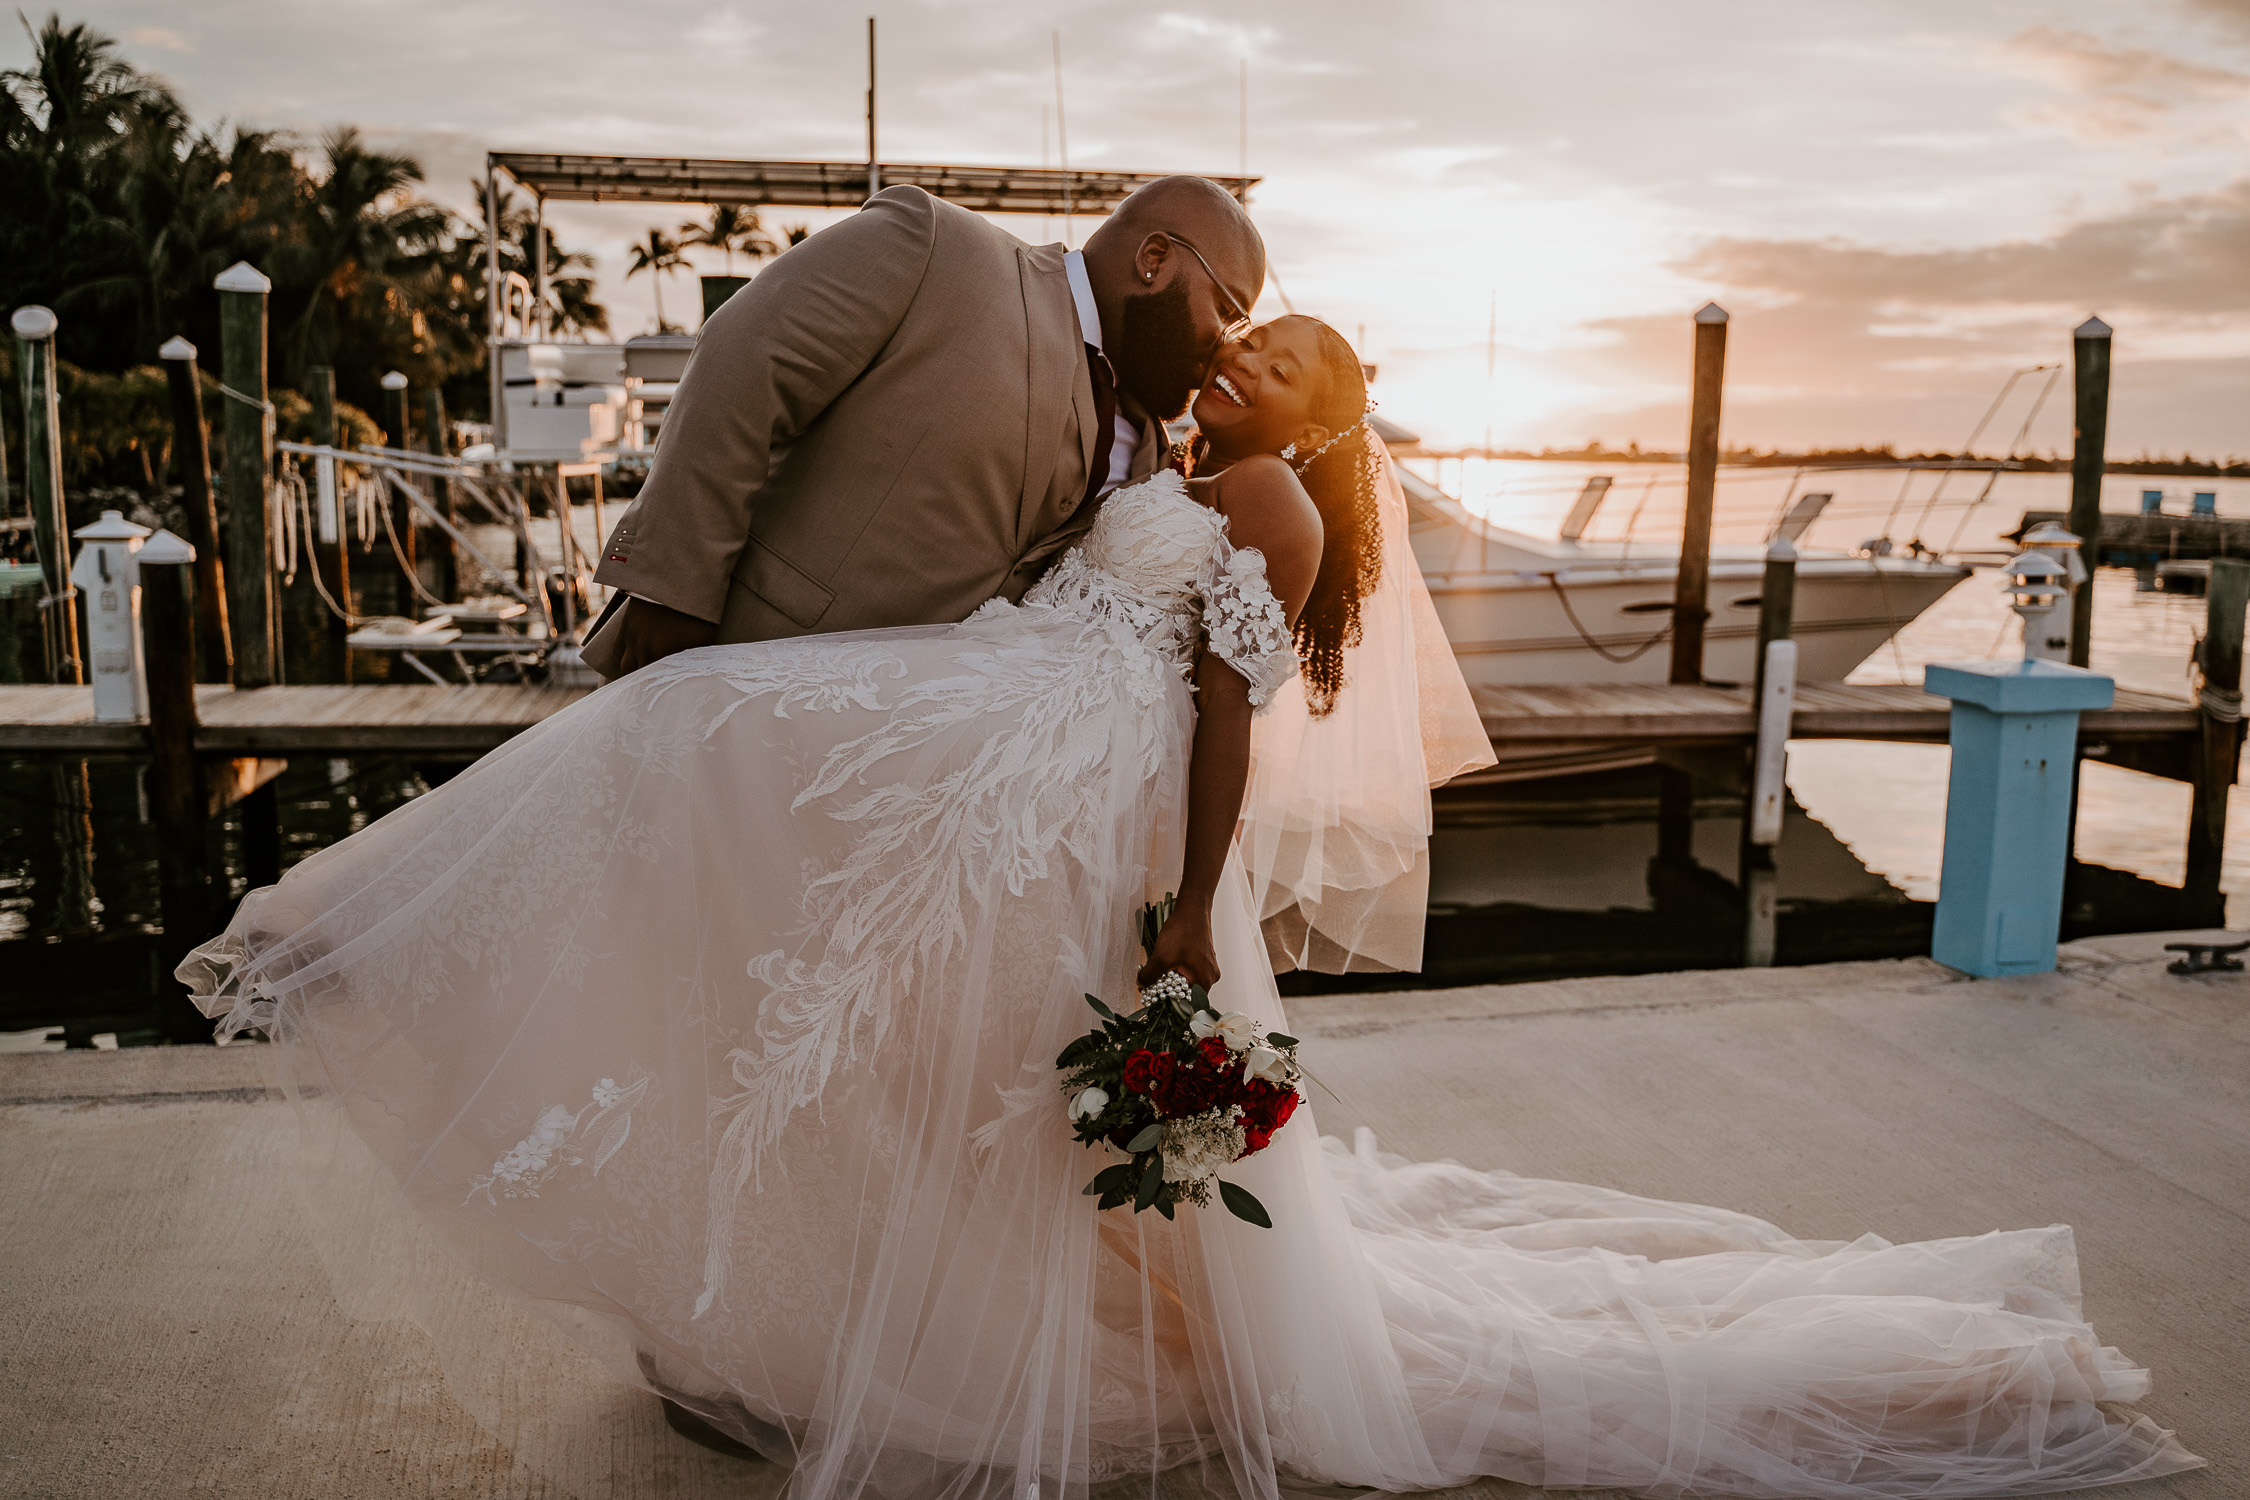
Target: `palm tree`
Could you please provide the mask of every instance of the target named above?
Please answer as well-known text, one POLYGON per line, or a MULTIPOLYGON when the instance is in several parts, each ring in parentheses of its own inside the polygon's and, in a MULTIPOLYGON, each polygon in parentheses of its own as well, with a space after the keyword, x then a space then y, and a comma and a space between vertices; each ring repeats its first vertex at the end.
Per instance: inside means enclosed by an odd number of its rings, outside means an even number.
MULTIPOLYGON (((542 226, 538 214, 506 187, 500 189, 500 258, 502 269, 531 277, 540 259, 534 248, 543 246, 547 278, 549 327, 581 336, 608 331, 607 307, 594 299, 594 282, 589 275, 563 273, 592 271, 597 263, 592 255, 562 249, 551 227, 542 226)), ((480 226, 472 237, 463 240, 453 261, 464 286, 473 288, 480 310, 484 269, 484 231, 480 226)), ((469 185, 472 198, 484 209, 484 183, 472 179, 469 185)))
MULTIPOLYGON (((116 42, 82 23, 66 27, 52 14, 36 32, 24 21, 34 54, 30 67, 0 72, 0 204, 0 301, 12 306, 25 300, 133 305, 134 277, 116 277, 134 258, 117 236, 117 190, 141 160, 160 165, 188 133, 184 109, 165 86, 116 56, 116 42)), ((122 340, 109 350, 96 321, 72 318, 65 323, 65 340, 76 355, 126 353, 122 340)), ((146 305, 135 308, 137 324, 150 317, 146 305)))
POLYGON ((652 272, 659 332, 676 332, 665 318, 662 307, 661 290, 663 277, 686 264, 682 245, 659 229, 651 228, 647 232, 645 240, 631 247, 632 262, 626 273, 628 279, 644 271, 652 272))
POLYGON ((422 179, 419 165, 409 156, 369 149, 354 126, 332 128, 321 140, 326 170, 299 209, 294 235, 272 257, 276 284, 304 299, 286 331, 285 374, 292 384, 308 366, 333 362, 342 325, 362 317, 404 314, 410 325, 424 310, 425 256, 448 232, 448 215, 410 191, 422 179))
POLYGON ((780 253, 781 247, 765 232, 756 208, 734 203, 719 203, 712 206, 709 220, 702 224, 684 223, 680 226, 682 247, 701 245, 721 249, 726 258, 726 274, 732 276, 731 257, 738 248, 755 260, 780 253))
POLYGON ((38 95, 44 117, 27 120, 51 153, 58 156, 122 130, 132 117, 150 109, 180 116, 181 104, 166 86, 116 55, 116 41, 81 23, 65 28, 54 13, 37 32, 18 14, 33 45, 34 61, 30 68, 0 72, 0 81, 11 93, 20 86, 38 95))

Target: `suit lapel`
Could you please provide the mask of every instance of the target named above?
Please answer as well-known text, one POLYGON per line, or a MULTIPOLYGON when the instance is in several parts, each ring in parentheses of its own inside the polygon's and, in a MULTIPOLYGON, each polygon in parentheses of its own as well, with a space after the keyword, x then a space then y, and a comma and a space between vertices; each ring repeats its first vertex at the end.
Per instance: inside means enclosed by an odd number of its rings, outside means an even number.
POLYGON ((1025 246, 1018 251, 1026 313, 1028 398, 1023 490, 1019 498, 1019 546, 1032 540, 1044 529, 1049 497, 1058 493, 1074 497, 1083 490, 1094 452, 1095 407, 1081 339, 1060 246, 1025 246), (1065 424, 1075 412, 1079 459, 1074 469, 1066 462, 1065 424))

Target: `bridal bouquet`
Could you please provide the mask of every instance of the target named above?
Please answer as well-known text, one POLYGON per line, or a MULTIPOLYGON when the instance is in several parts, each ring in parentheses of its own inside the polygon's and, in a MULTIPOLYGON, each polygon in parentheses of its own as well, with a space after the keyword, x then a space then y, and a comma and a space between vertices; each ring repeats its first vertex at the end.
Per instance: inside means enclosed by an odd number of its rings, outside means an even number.
MULTIPOLYGON (((1169 1219, 1180 1202, 1208 1206, 1214 1184, 1225 1207, 1247 1222, 1271 1228, 1271 1219, 1254 1194, 1216 1177, 1221 1168, 1264 1149, 1301 1102, 1296 1038, 1271 1032, 1241 1013, 1213 1014, 1206 990, 1171 972, 1140 992, 1140 1009, 1121 1016, 1093 994, 1084 997, 1102 1023, 1067 1046, 1057 1058, 1075 1136, 1088 1147, 1105 1141, 1132 1156, 1099 1172, 1084 1191, 1106 1209, 1131 1201, 1136 1212, 1154 1207, 1169 1219)), ((1144 942, 1152 943, 1165 909, 1151 906, 1143 915, 1144 942)))

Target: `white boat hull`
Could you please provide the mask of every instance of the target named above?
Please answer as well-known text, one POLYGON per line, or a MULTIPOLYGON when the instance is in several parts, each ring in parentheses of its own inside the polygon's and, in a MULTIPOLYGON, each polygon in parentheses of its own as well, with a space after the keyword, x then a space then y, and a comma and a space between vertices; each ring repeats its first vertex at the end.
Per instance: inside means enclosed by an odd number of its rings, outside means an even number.
MULTIPOLYGON (((1537 538, 1486 523, 1409 471, 1399 470, 1412 512, 1411 540, 1439 616, 1472 690, 1487 686, 1664 683, 1671 672, 1669 630, 1677 573, 1677 551, 1613 542, 1577 542, 1537 538)), ((1804 549, 1796 572, 1792 634, 1799 646, 1799 680, 1838 682, 1970 573, 1968 567, 1927 559, 1870 556, 1804 549)), ((1764 566, 1762 548, 1716 548, 1712 559, 1702 677, 1712 684, 1751 682, 1764 566)))
MULTIPOLYGON (((1671 657, 1669 627, 1677 570, 1668 566, 1630 572, 1560 569, 1546 576, 1454 575, 1428 578, 1437 613, 1471 686, 1667 682, 1671 657)), ((1797 572, 1792 635, 1798 644, 1800 681, 1840 681, 1964 577, 1967 569, 1855 559, 1806 559, 1797 572)), ((1702 676, 1714 684, 1752 681, 1763 563, 1724 562, 1712 568, 1702 676)))

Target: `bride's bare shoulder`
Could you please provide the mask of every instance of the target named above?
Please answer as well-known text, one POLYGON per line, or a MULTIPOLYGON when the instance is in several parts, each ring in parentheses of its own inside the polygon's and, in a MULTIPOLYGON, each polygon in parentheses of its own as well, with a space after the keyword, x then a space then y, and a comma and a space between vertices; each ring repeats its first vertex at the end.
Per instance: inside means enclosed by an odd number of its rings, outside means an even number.
POLYGON ((1324 537, 1320 514, 1292 468, 1276 455, 1264 454, 1242 459, 1214 478, 1209 502, 1226 518, 1229 538, 1236 547, 1255 548, 1266 557, 1269 579, 1294 616, 1318 571, 1324 537))

